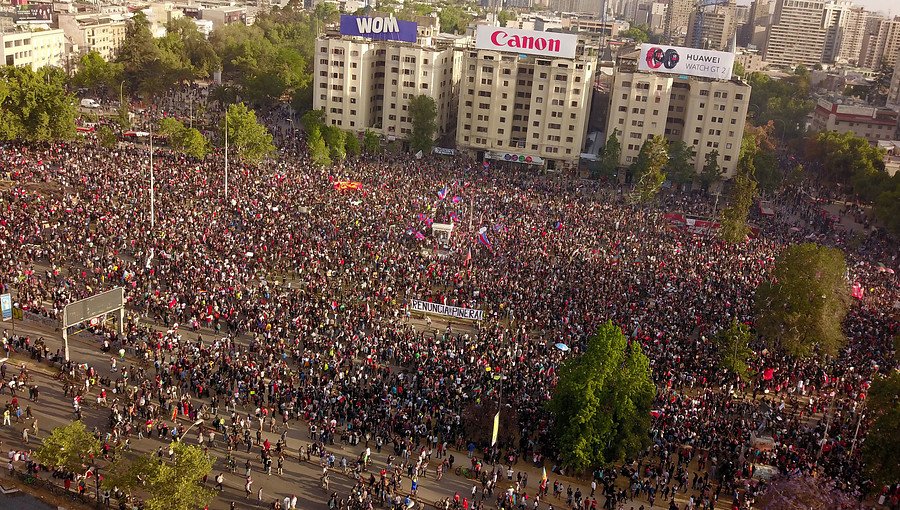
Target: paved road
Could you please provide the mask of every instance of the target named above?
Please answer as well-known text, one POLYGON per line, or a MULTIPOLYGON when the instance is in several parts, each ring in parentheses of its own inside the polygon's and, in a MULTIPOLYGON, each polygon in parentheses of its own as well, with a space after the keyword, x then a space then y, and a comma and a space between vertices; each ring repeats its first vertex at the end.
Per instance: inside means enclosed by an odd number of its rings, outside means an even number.
MULTIPOLYGON (((309 445, 305 423, 293 422, 287 436, 288 453, 283 475, 267 475, 261 471, 256 447, 248 456, 245 450, 237 450, 237 472, 230 474, 223 460, 226 451, 221 445, 221 435, 215 450, 216 460, 209 482, 211 487, 216 474, 225 472, 225 491, 211 504, 212 509, 228 509, 232 500, 241 509, 270 508, 273 498, 296 494, 304 510, 326 510, 328 496, 319 484, 321 469, 316 462, 298 462, 297 449, 309 445), (244 499, 244 463, 249 457, 253 463, 253 499, 244 499), (263 487, 263 502, 257 501, 255 491, 263 487)), ((19 352, 6 363, 17 366, 26 363, 41 391, 39 403, 29 402, 26 395, 19 394, 20 406, 30 405, 39 425, 40 432, 37 440, 32 439, 30 445, 22 446, 22 428, 31 426, 31 422, 15 424, 11 427, 0 427, 1 448, 6 452, 11 447, 36 448, 39 440, 53 428, 69 422, 73 417, 71 399, 63 396, 61 383, 53 378, 57 371, 44 363, 38 364, 19 352)), ((439 481, 435 480, 434 460, 426 478, 419 480, 419 500, 429 504, 458 492, 463 496, 470 496, 473 482, 452 474, 446 475, 439 481)), ((110 376, 109 357, 99 350, 99 344, 87 333, 71 336, 69 343, 71 358, 78 362, 86 362, 98 369, 101 375, 110 376)), ((30 335, 33 341, 42 336, 52 352, 62 347, 59 333, 50 325, 33 320, 15 325, 17 333, 30 335)), ((96 427, 105 430, 109 413, 108 409, 83 406, 84 420, 88 428, 96 427)), ((513 469, 528 473, 528 493, 532 496, 541 477, 541 469, 521 460, 513 469)), ((354 482, 337 472, 332 472, 330 489, 345 497, 349 495, 354 482)), ((366 448, 362 443, 354 447, 337 444, 330 448, 338 461, 343 455, 351 462, 366 448)), ((152 452, 166 443, 153 439, 132 437, 132 447, 139 452, 152 452)), ((385 448, 380 455, 373 450, 373 470, 383 466, 392 449, 385 448)), ((551 480, 559 479, 567 484, 581 487, 585 495, 590 492, 586 482, 568 478, 559 478, 554 475, 551 480)), ((633 504, 626 504, 624 509, 651 508, 646 501, 635 500, 633 504)), ((551 496, 546 502, 557 509, 565 508, 565 499, 557 500, 551 496)), ((465 453, 454 452, 456 466, 468 464, 465 453)), ((266 432, 262 435, 274 445, 279 435, 266 432)), ((189 443, 196 443, 196 431, 190 431, 185 439, 189 443)), ((0 396, 0 406, 4 406, 10 399, 9 393, 0 396)), ((213 338, 213 333, 200 331, 205 339, 213 338)), ((409 479, 404 479, 404 492, 409 491, 409 479)), ((510 486, 502 479, 499 487, 504 490, 510 486)), ((435 322, 432 327, 443 329, 446 325, 435 322)), ((185 332, 185 336, 196 339, 196 334, 185 332)), ((179 417, 183 429, 188 423, 179 417)), ((18 373, 10 366, 7 373, 18 373)), ((680 508, 685 504, 679 494, 680 508)), ((494 506, 490 497, 486 506, 494 506)), ((541 510, 548 508, 542 501, 541 510)), ((659 499, 655 508, 669 508, 659 506, 659 499)), ((92 390, 95 398, 98 390, 92 390)), ((602 509, 602 498, 598 503, 602 509)))

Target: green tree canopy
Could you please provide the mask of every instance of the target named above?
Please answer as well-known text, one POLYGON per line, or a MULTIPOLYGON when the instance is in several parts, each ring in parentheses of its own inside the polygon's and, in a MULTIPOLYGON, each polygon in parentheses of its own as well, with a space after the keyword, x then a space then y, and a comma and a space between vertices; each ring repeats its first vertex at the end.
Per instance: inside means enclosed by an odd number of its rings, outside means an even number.
POLYGON ((352 158, 358 156, 360 153, 360 143, 357 134, 351 131, 347 131, 345 134, 345 150, 346 156, 352 158))
POLYGON ((639 342, 629 342, 619 328, 609 321, 599 327, 597 334, 589 339, 586 352, 568 360, 560 367, 558 382, 548 406, 553 416, 553 436, 565 465, 578 471, 619 461, 637 453, 649 444, 650 408, 655 395, 648 358, 642 353, 639 342))
POLYGON ((871 424, 862 451, 867 473, 881 485, 890 485, 900 480, 900 372, 893 370, 889 374, 880 376, 873 381, 867 400, 866 413, 870 418, 871 424))
POLYGON ((247 108, 248 107, 243 103, 229 105, 226 115, 226 120, 223 128, 227 129, 230 146, 234 148, 241 159, 251 163, 256 164, 275 150, 272 135, 268 132, 267 128, 258 122, 254 111, 247 108))
POLYGON ((638 43, 645 43, 650 41, 649 33, 649 28, 645 25, 633 25, 628 29, 619 33, 619 37, 631 39, 638 43))
POLYGON ((690 146, 685 142, 681 140, 670 141, 668 147, 669 160, 666 166, 666 174, 673 183, 680 185, 684 185, 692 183, 696 175, 694 164, 694 159, 696 155, 694 148, 690 146))
POLYGON ((603 176, 614 180, 618 175, 619 161, 621 153, 621 144, 618 139, 618 130, 614 129, 607 139, 606 143, 601 152, 598 168, 598 173, 597 177, 603 176))
POLYGON ((321 129, 318 125, 314 125, 307 129, 307 143, 310 156, 313 163, 320 166, 330 166, 332 163, 330 156, 330 152, 322 135, 321 129))
POLYGON ((334 162, 339 162, 346 158, 345 143, 345 132, 336 126, 330 125, 321 128, 321 133, 329 152, 330 159, 334 162))
POLYGON ((84 54, 79 58, 78 69, 72 79, 73 85, 80 88, 85 88, 98 95, 109 96, 114 91, 118 94, 123 74, 123 67, 120 63, 108 62, 95 50, 84 54))
POLYGON ((636 183, 635 190, 640 201, 645 202, 651 201, 661 189, 666 177, 664 169, 668 162, 667 142, 663 137, 656 135, 646 140, 643 144, 637 158, 630 167, 636 183))
POLYGON ((719 152, 715 149, 705 154, 704 159, 704 164, 699 175, 699 181, 702 189, 708 193, 712 185, 722 177, 723 171, 719 164, 719 152))
POLYGON ((810 84, 809 72, 801 70, 793 75, 782 78, 774 78, 762 73, 749 73, 748 82, 751 87, 750 106, 750 120, 752 124, 759 126, 775 122, 782 138, 789 139, 798 138, 804 134, 807 115, 813 110, 815 103, 809 98, 810 84))
POLYGON ((32 141, 43 141, 71 139, 75 134, 76 98, 65 90, 66 76, 60 69, 48 67, 42 68, 36 72, 27 66, 0 66, 0 140, 11 140, 20 139, 32 141))
POLYGON ((366 154, 378 154, 381 150, 381 143, 378 136, 374 131, 368 129, 364 132, 363 141, 363 147, 366 154))
POLYGON ((199 130, 185 126, 182 122, 172 118, 165 118, 160 121, 159 133, 168 137, 169 146, 188 155, 197 159, 202 159, 209 153, 210 143, 206 138, 199 130))
POLYGON ((461 5, 449 3, 441 7, 439 15, 440 28, 442 32, 454 34, 461 34, 465 33, 467 27, 472 17, 461 5))
POLYGON ((414 97, 409 100, 409 110, 411 122, 411 130, 409 134, 409 142, 413 151, 421 151, 427 155, 431 150, 437 128, 436 120, 437 114, 437 107, 434 99, 426 95, 422 94, 414 97))
POLYGON ((862 180, 884 172, 884 150, 870 145, 867 139, 857 136, 853 132, 840 133, 833 131, 825 131, 816 134, 807 141, 806 154, 808 160, 823 162, 824 177, 834 182, 845 183, 862 180))
POLYGON ((194 510, 202 508, 211 502, 215 496, 215 491, 201 484, 201 480, 211 472, 213 465, 212 459, 199 447, 187 445, 181 442, 174 442, 171 446, 174 452, 174 461, 170 462, 151 455, 130 458, 123 455, 114 465, 103 484, 108 488, 117 487, 127 493, 145 495, 144 503, 147 510, 194 510))
POLYGON ((817 352, 823 355, 835 355, 846 339, 841 326, 850 304, 850 290, 846 275, 847 268, 843 253, 839 250, 810 243, 789 246, 777 257, 771 280, 760 284, 756 292, 755 300, 756 330, 766 341, 795 357, 809 357, 817 352))
POLYGON ((41 445, 34 453, 35 458, 45 465, 60 467, 75 473, 82 473, 94 462, 94 458, 102 452, 101 442, 89 432, 82 421, 76 420, 64 426, 58 427, 52 430, 49 436, 43 439, 41 445))
POLYGON ((715 337, 718 364, 723 369, 731 372, 744 380, 748 379, 750 372, 747 362, 754 353, 749 347, 751 336, 750 327, 734 319, 728 329, 721 330, 715 337))
POLYGON ((755 138, 745 136, 742 141, 737 170, 731 191, 728 206, 723 209, 721 221, 721 236, 725 241, 733 244, 743 241, 751 230, 747 224, 747 219, 757 193, 757 184, 754 176, 755 172, 755 159, 759 150, 755 138))

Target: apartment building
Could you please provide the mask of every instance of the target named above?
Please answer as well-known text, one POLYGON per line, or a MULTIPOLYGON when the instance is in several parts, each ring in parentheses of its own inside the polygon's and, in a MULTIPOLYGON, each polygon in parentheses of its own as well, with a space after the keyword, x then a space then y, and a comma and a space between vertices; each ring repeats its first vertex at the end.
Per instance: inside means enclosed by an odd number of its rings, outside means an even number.
POLYGON ((317 39, 313 101, 314 108, 324 110, 327 122, 340 128, 355 131, 373 130, 391 140, 406 138, 412 127, 408 109, 409 99, 422 94, 432 97, 437 105, 438 137, 451 133, 456 124, 456 109, 459 83, 461 55, 456 49, 466 38, 437 34, 437 18, 427 18, 432 25, 418 26, 418 37, 415 43, 392 40, 374 40, 363 37, 343 35, 338 32, 329 32, 317 39))
POLYGON ((869 106, 864 103, 854 101, 850 98, 843 98, 819 99, 812 115, 811 126, 812 131, 835 131, 839 133, 850 132, 860 137, 866 138, 870 143, 874 145, 883 140, 893 140, 897 138, 898 120, 898 112, 890 109, 869 106))
POLYGON ((887 106, 897 109, 900 109, 900 56, 898 56, 895 61, 894 69, 889 89, 887 101, 887 106))
POLYGON ((771 65, 789 67, 803 65, 809 68, 821 63, 825 47, 826 31, 823 23, 825 0, 778 0, 773 23, 769 29, 763 53, 763 59, 771 65))
POLYGON ((668 0, 667 4, 665 21, 664 26, 664 36, 663 40, 670 45, 679 45, 685 42, 690 21, 690 16, 694 6, 693 0, 668 0))
POLYGON ((880 68, 883 63, 893 64, 900 53, 900 15, 891 19, 880 19, 874 20, 870 23, 862 43, 862 51, 860 55, 859 66, 874 69, 880 68))
POLYGON ((59 28, 63 30, 67 38, 84 53, 96 50, 105 60, 112 60, 125 38, 126 20, 121 14, 59 14, 58 19, 59 28))
POLYGON ((691 13, 686 40, 688 45, 694 47, 721 51, 726 49, 731 44, 737 28, 737 7, 733 0, 730 0, 726 3, 701 7, 691 13))
POLYGON ((0 33, 0 61, 3 65, 18 66, 30 66, 34 71, 46 66, 65 67, 66 49, 65 33, 60 29, 23 30, 16 29, 12 31, 0 33))
POLYGON ((464 51, 456 136, 457 147, 479 159, 507 161, 543 167, 549 171, 577 167, 587 131, 597 48, 586 39, 572 34, 549 32, 518 31, 492 26, 482 25, 477 27, 475 44, 464 51))
POLYGON ((682 140, 695 150, 694 166, 698 172, 702 169, 707 153, 718 151, 720 164, 726 178, 734 176, 736 170, 751 90, 750 86, 736 78, 727 81, 675 74, 641 72, 637 70, 638 52, 632 52, 619 57, 610 94, 610 106, 606 132, 610 134, 615 130, 622 147, 619 164, 624 167, 631 165, 637 157, 644 142, 653 136, 661 136, 671 141, 682 140))
POLYGON ((841 64, 848 64, 854 66, 858 65, 859 60, 866 31, 867 21, 872 14, 861 7, 851 7, 846 13, 843 18, 843 23, 839 30, 839 35, 837 38, 837 48, 833 54, 833 62, 841 64))

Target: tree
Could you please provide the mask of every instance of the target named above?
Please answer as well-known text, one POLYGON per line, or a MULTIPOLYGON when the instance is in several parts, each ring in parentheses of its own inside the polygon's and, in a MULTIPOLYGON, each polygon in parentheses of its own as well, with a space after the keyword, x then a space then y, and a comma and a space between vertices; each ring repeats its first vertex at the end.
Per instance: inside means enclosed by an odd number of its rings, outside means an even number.
POLYGON ((79 57, 77 71, 72 79, 72 84, 77 87, 88 89, 99 95, 108 95, 119 86, 122 80, 123 66, 117 63, 107 62, 95 49, 79 57))
POLYGON ((61 69, 49 67, 43 68, 35 72, 26 66, 0 66, 0 140, 12 140, 45 141, 69 139, 75 136, 76 98, 65 89, 66 76, 61 69))
POLYGON ((619 37, 631 39, 638 43, 645 43, 650 40, 649 33, 649 28, 645 25, 634 25, 628 29, 619 33, 619 37))
POLYGON ((588 341, 586 352, 568 360, 559 369, 558 383, 547 406, 553 417, 553 437, 564 464, 577 471, 618 461, 637 453, 649 444, 650 407, 655 396, 648 359, 641 351, 639 342, 627 340, 619 327, 607 320, 588 341))
POLYGON ((721 331, 715 336, 718 362, 720 367, 733 373, 743 380, 748 379, 750 371, 746 361, 753 355, 753 351, 748 347, 751 336, 750 327, 734 319, 729 328, 721 331))
POLYGON ((621 152, 621 144, 618 139, 618 130, 614 129, 608 138, 605 145, 602 150, 598 168, 599 176, 608 177, 614 179, 617 177, 621 152))
POLYGON ((761 283, 756 291, 755 302, 756 329, 763 338, 795 357, 807 357, 817 352, 827 355, 834 355, 846 340, 841 326, 850 304, 849 285, 845 277, 847 269, 843 253, 839 250, 810 243, 789 246, 777 257, 771 280, 761 283))
POLYGON ((896 239, 900 239, 900 173, 895 173, 884 185, 881 192, 875 201, 875 212, 877 217, 884 223, 885 227, 896 239))
POLYGON ((320 129, 318 126, 313 126, 307 130, 307 142, 310 158, 314 164, 321 166, 330 166, 332 163, 329 151, 320 129))
POLYGON ((869 90, 869 98, 872 105, 879 106, 885 106, 889 93, 894 71, 893 64, 885 60, 876 72, 875 78, 869 90))
POLYGON ((97 131, 97 138, 101 146, 105 148, 110 149, 115 148, 118 142, 117 137, 115 133, 109 126, 103 125, 97 131))
MULTIPOLYGON (((754 175, 760 189, 766 192, 774 192, 780 187, 784 179, 776 153, 776 144, 773 137, 774 123, 770 123, 757 127, 747 124, 744 131, 744 139, 751 139, 756 149, 752 161, 754 169, 754 175)), ((742 148, 744 142, 742 138, 742 148)))
POLYGON ((330 159, 334 162, 339 162, 346 158, 345 143, 345 132, 336 126, 325 126, 321 128, 321 133, 329 152, 330 159))
POLYGON ((63 468, 69 472, 80 473, 84 472, 89 465, 93 464, 95 457, 101 453, 102 449, 100 441, 89 432, 82 421, 77 420, 67 425, 55 428, 42 442, 40 447, 34 453, 35 458, 45 465, 63 468))
POLYGON ((802 474, 794 476, 779 476, 769 482, 764 493, 755 501, 754 508, 764 510, 830 509, 837 510, 854 510, 863 508, 859 501, 855 500, 848 494, 835 487, 833 480, 824 477, 820 478, 802 474))
POLYGON ((411 129, 408 140, 413 151, 421 151, 426 154, 430 153, 437 128, 436 122, 437 112, 437 107, 434 99, 426 95, 423 94, 413 97, 409 101, 409 110, 411 122, 411 129))
POLYGON ((824 173, 823 177, 832 182, 861 184, 868 178, 884 173, 884 150, 870 145, 867 139, 857 136, 853 132, 840 133, 833 131, 825 131, 819 133, 807 140, 806 149, 806 156, 808 160, 821 162, 824 173))
POLYGON ((320 128, 325 125, 325 110, 319 110, 311 109, 302 115, 300 121, 303 129, 307 131, 314 127, 320 128))
POLYGON ((735 61, 733 65, 732 75, 742 77, 746 74, 746 71, 744 67, 740 62, 736 61, 735 61))
POLYGON ((751 87, 750 110, 755 114, 748 119, 754 124, 758 126, 767 124, 776 121, 781 129, 782 138, 790 140, 802 136, 805 130, 806 118, 815 106, 815 102, 810 99, 810 74, 801 69, 799 73, 783 78, 774 78, 762 73, 751 73, 747 76, 747 80, 751 87))
POLYGON ((227 129, 230 146, 234 148, 240 158, 250 163, 257 164, 265 157, 274 151, 273 138, 265 126, 258 122, 254 111, 247 108, 244 103, 237 103, 229 106, 226 115, 225 129, 227 129))
POLYGON ((515 20, 516 16, 515 12, 505 10, 501 10, 498 15, 498 21, 501 27, 506 27, 508 22, 511 20, 515 20))
POLYGON ((719 155, 718 151, 714 149, 714 150, 707 153, 704 157, 704 165, 699 175, 699 181, 703 190, 708 193, 713 183, 720 179, 723 173, 718 161, 719 155))
POLYGON ((669 157, 666 174, 672 182, 678 185, 684 185, 692 183, 696 175, 694 167, 694 160, 696 153, 693 148, 683 141, 669 141, 668 150, 669 157))
POLYGON ((357 134, 351 131, 347 131, 345 134, 345 150, 346 156, 352 158, 358 156, 360 153, 360 143, 357 134))
POLYGON ((667 143, 663 137, 657 135, 645 140, 641 148, 638 157, 632 165, 631 170, 637 183, 635 187, 639 200, 646 203, 652 200, 659 191, 665 181, 666 175, 663 169, 667 165, 669 158, 667 151, 667 143))
POLYGON ((363 141, 363 145, 364 151, 368 154, 378 154, 381 150, 381 144, 378 135, 374 132, 368 129, 364 132, 363 141))
POLYGON ((722 210, 721 227, 720 234, 725 241, 733 244, 743 241, 749 232, 747 221, 748 216, 757 192, 757 185, 754 175, 755 169, 754 162, 758 149, 754 138, 745 136, 742 140, 742 144, 736 173, 730 195, 729 205, 722 210))
POLYGON ((472 18, 472 16, 461 6, 450 3, 442 6, 439 15, 440 28, 442 32, 454 34, 463 34, 472 18))
POLYGON ((900 372, 893 370, 889 374, 880 376, 874 380, 867 397, 867 412, 871 424, 862 449, 867 472, 872 479, 883 485, 890 485, 900 480, 900 372))
POLYGON ((132 89, 147 97, 152 97, 164 91, 170 83, 162 67, 162 55, 150 30, 150 24, 145 14, 139 11, 127 22, 124 40, 118 51, 116 62, 122 65, 123 77, 132 89))
POLYGON ((176 441, 171 446, 174 452, 174 462, 167 462, 155 456, 141 456, 133 458, 122 456, 114 465, 103 485, 110 489, 117 487, 127 493, 133 494, 138 491, 145 493, 144 504, 148 510, 193 510, 204 507, 210 503, 216 495, 215 491, 201 484, 201 480, 209 474, 213 466, 212 460, 200 447, 192 446, 176 441))
POLYGON ((159 133, 168 138, 169 146, 188 155, 197 159, 203 159, 209 152, 209 142, 206 138, 199 130, 185 126, 182 122, 172 118, 165 118, 160 121, 159 133))

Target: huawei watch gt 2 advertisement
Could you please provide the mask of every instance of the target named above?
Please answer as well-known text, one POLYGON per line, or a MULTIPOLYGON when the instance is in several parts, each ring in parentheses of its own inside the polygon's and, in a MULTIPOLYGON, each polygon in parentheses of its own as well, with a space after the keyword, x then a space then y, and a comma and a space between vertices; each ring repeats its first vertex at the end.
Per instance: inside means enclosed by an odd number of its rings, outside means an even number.
POLYGON ((640 57, 638 61, 638 70, 643 71, 656 72, 703 77, 725 80, 729 80, 732 76, 734 53, 654 44, 642 44, 640 57))

